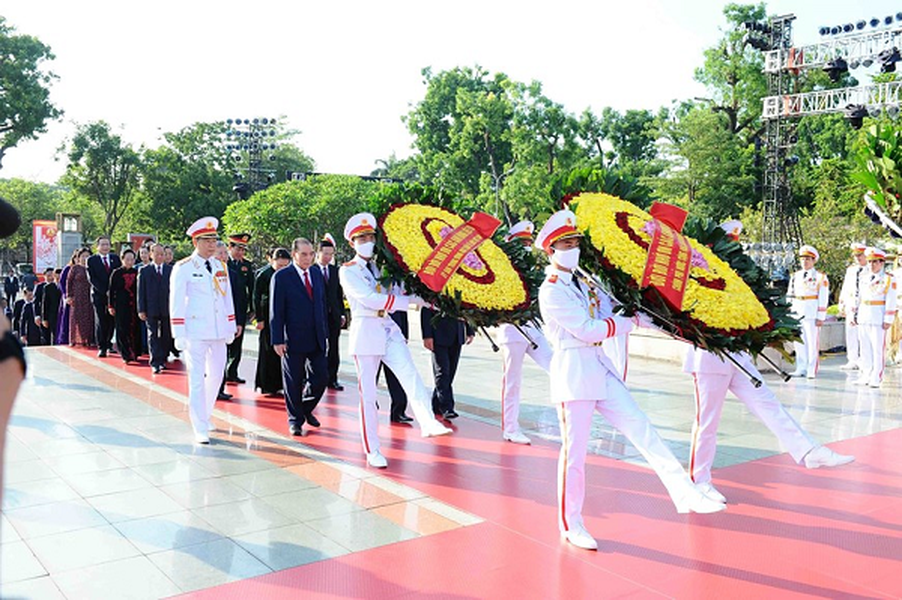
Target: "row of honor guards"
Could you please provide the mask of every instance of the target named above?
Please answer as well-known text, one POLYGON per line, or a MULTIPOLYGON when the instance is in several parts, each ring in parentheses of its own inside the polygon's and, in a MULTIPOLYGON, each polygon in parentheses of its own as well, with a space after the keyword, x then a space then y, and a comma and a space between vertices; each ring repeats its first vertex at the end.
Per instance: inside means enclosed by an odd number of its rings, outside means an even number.
MULTIPOLYGON (((551 402, 557 407, 562 443, 558 466, 558 522, 563 540, 580 548, 595 550, 598 545, 583 523, 582 510, 585 494, 585 462, 593 415, 597 411, 628 438, 655 471, 679 512, 712 513, 726 509, 726 499, 712 484, 711 470, 716 450, 716 432, 726 394, 731 390, 780 440, 794 460, 810 468, 839 466, 855 460, 816 443, 796 422, 766 386, 755 388, 738 366, 708 352, 689 347, 684 368, 694 379, 697 398, 689 471, 685 471, 631 395, 626 385, 625 337, 637 326, 652 326, 643 315, 627 318, 613 314, 613 299, 593 283, 576 277, 582 235, 570 210, 555 212, 533 240, 533 224, 524 221, 511 228, 510 236, 547 253, 550 262, 538 295, 543 327, 533 323, 520 330, 512 326, 500 327, 499 338, 503 350, 502 433, 505 440, 523 445, 530 441, 519 429, 519 397, 523 361, 527 354, 550 375, 551 402)), ((453 431, 436 419, 429 392, 414 365, 404 334, 390 315, 425 302, 396 287, 385 288, 373 261, 377 219, 367 212, 349 219, 343 234, 356 256, 339 269, 339 277, 350 307, 351 321, 348 348, 357 369, 361 444, 369 466, 383 468, 388 464, 380 449, 375 381, 381 365, 391 370, 405 392, 423 437, 447 435, 453 431)), ((194 239, 196 252, 178 264, 173 275, 171 310, 174 337, 187 354, 191 421, 198 442, 209 442, 210 417, 225 359, 225 347, 239 334, 228 280, 221 263, 213 259, 216 243, 216 220, 200 219, 188 232, 194 239)), ((309 268, 313 249, 305 239, 294 246, 294 270, 283 269, 274 275, 270 293, 276 296, 279 279, 291 279, 295 288, 289 295, 301 302, 291 310, 277 308, 278 300, 270 299, 271 311, 284 311, 283 317, 270 314, 272 342, 285 356, 294 353, 298 381, 295 390, 303 405, 311 389, 304 377, 326 349, 325 333, 315 323, 322 275, 309 268), (306 340, 293 348, 291 338, 306 340)), ((749 373, 760 377, 749 355, 737 352, 733 357, 749 373)))

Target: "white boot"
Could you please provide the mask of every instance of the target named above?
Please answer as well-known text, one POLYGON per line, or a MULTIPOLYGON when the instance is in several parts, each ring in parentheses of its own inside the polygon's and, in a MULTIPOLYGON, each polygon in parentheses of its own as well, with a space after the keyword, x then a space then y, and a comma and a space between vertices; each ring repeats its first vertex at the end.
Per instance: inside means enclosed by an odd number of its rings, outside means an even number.
POLYGON ((710 482, 696 484, 696 488, 709 498, 718 502, 725 503, 727 502, 726 497, 715 488, 710 482))
POLYGON ((804 458, 805 467, 809 469, 815 469, 821 467, 832 467, 844 465, 854 461, 855 457, 851 455, 842 455, 835 452, 825 446, 818 446, 807 454, 804 458))
POLYGON ((577 525, 572 527, 564 535, 565 539, 571 544, 579 548, 590 550, 597 550, 597 542, 587 531, 582 525, 577 525))

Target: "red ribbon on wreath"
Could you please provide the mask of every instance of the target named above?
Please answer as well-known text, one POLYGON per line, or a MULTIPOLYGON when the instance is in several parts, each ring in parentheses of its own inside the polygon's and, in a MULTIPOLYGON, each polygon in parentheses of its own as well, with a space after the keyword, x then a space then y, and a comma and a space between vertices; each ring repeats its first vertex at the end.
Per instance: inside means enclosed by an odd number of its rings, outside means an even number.
POLYGON ((673 310, 681 311, 691 263, 691 248, 687 239, 679 233, 685 222, 687 213, 684 209, 665 203, 654 203, 649 212, 654 219, 655 226, 652 235, 652 240, 649 247, 641 287, 655 287, 673 310))
POLYGON ((439 293, 458 269, 468 253, 472 252, 492 236, 502 222, 494 217, 485 213, 477 212, 464 224, 456 228, 439 242, 424 262, 417 274, 420 280, 431 290, 439 293))

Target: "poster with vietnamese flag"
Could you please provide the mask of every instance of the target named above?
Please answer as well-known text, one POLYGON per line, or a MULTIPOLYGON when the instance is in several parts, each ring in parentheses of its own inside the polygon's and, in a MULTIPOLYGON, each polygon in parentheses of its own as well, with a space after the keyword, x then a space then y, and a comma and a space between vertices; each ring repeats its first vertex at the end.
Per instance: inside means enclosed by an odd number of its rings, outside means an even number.
POLYGON ((33 262, 34 274, 42 274, 46 268, 58 268, 57 251, 57 237, 58 233, 56 221, 48 220, 35 220, 33 223, 33 262))

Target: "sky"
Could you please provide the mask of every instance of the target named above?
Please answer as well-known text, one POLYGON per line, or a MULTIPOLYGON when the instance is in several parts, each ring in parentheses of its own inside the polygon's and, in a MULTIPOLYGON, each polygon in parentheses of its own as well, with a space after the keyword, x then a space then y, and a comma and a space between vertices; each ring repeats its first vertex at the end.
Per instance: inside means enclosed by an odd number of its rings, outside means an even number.
MULTIPOLYGON (((54 183, 66 168, 56 151, 72 134, 76 124, 104 119, 132 146, 158 147, 162 134, 201 121, 284 116, 288 127, 302 132, 293 141, 315 160, 318 172, 370 174, 379 158, 410 156, 412 139, 401 119, 426 93, 421 69, 441 70, 478 65, 521 82, 541 81, 545 95, 574 113, 610 106, 621 111, 632 108, 655 110, 673 101, 706 96, 705 88, 693 80, 693 71, 703 63, 703 51, 717 42, 725 25, 722 0, 630 0, 626 2, 580 0, 526 1, 459 0, 448 2, 393 0, 372 1, 180 0, 137 2, 86 0, 5 0, 0 12, 18 32, 33 35, 51 47, 56 58, 46 66, 60 78, 52 86, 51 100, 66 113, 43 134, 6 152, 0 175, 54 183)), ((768 14, 795 14, 794 44, 816 43, 819 27, 896 14, 902 1, 777 0, 767 3, 768 14)))

